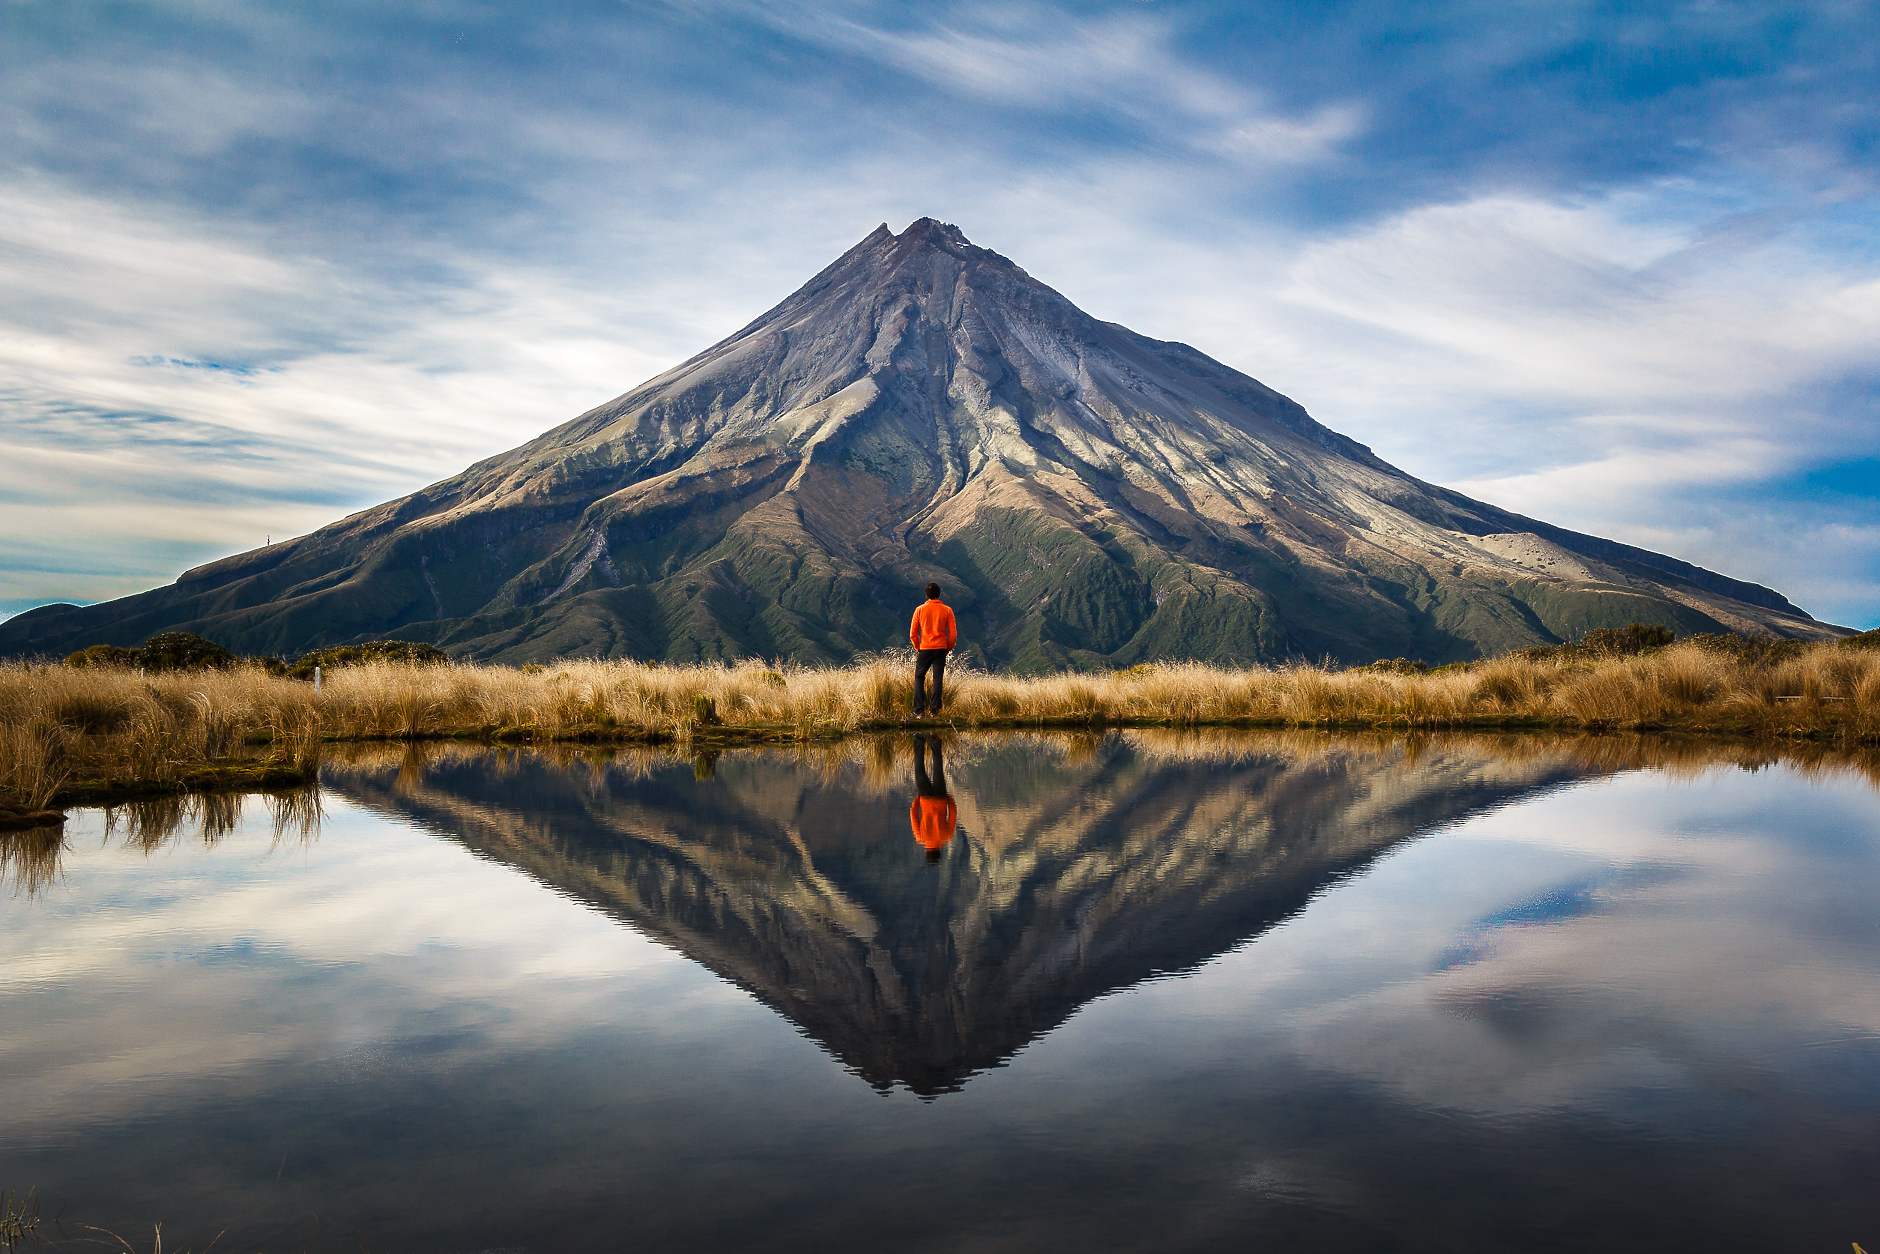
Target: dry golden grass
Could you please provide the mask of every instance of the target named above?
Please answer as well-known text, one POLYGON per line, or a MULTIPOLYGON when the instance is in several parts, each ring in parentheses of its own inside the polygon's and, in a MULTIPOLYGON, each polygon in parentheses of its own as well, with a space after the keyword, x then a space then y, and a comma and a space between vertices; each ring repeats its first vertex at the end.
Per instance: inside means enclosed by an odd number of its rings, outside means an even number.
MULTIPOLYGON (((19 805, 42 806, 75 781, 111 778, 163 784, 251 746, 302 768, 317 762, 324 740, 484 735, 542 740, 656 738, 689 742, 700 734, 701 699, 724 728, 762 728, 801 739, 902 722, 911 704, 911 665, 905 656, 882 655, 839 668, 774 667, 763 664, 680 666, 608 661, 574 661, 541 669, 377 663, 337 669, 316 694, 311 684, 251 668, 140 676, 126 669, 0 664, 0 785, 19 805)), ((1175 663, 1104 675, 1007 676, 955 668, 949 675, 945 722, 957 727, 1046 725, 1070 722, 1194 725, 1248 723, 1299 727, 1451 728, 1502 725, 1611 729, 1663 728, 1869 740, 1880 736, 1880 653, 1823 644, 1773 666, 1752 667, 1694 645, 1678 645, 1650 654, 1584 663, 1501 658, 1462 670, 1425 674, 1327 670, 1308 666, 1231 670, 1195 663, 1175 663)))
POLYGON ((44 805, 67 786, 105 779, 164 785, 242 752, 250 740, 266 746, 264 752, 285 764, 303 767, 317 762, 325 734, 318 710, 294 681, 272 680, 257 668, 162 674, 144 680, 131 670, 11 664, 0 666, 0 790, 27 809, 44 805))

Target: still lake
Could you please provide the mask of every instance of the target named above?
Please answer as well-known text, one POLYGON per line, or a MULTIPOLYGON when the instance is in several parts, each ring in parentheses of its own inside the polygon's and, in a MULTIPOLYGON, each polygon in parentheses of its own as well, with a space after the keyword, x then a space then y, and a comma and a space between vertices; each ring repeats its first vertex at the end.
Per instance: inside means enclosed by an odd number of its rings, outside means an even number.
POLYGON ((907 738, 691 759, 654 751, 564 753, 443 746, 354 749, 326 765, 319 793, 74 812, 62 845, 9 843, 0 879, 0 1190, 38 1188, 52 1244, 110 1227, 136 1245, 228 1250, 1844 1250, 1880 1247, 1880 792, 1872 759, 1623 738, 1131 733, 948 737, 942 762, 907 738))

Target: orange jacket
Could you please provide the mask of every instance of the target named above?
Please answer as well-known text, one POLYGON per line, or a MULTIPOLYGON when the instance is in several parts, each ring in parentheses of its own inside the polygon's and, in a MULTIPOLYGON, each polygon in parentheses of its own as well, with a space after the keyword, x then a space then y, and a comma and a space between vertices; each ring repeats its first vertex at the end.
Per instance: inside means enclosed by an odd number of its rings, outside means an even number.
POLYGON ((914 614, 910 628, 910 640, 916 650, 951 649, 957 641, 957 629, 953 611, 939 600, 928 600, 918 607, 914 614))
POLYGON ((955 802, 949 797, 916 796, 910 807, 910 823, 916 840, 928 850, 943 848, 955 835, 957 816, 955 802))

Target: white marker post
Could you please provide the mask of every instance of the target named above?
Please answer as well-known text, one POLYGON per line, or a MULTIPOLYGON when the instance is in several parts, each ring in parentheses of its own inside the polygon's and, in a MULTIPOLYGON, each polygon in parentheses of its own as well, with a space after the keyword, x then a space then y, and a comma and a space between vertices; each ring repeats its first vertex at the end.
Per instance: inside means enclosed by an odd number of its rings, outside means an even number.
POLYGON ((313 673, 314 686, 316 694, 320 693, 322 686, 322 667, 316 666, 313 673))

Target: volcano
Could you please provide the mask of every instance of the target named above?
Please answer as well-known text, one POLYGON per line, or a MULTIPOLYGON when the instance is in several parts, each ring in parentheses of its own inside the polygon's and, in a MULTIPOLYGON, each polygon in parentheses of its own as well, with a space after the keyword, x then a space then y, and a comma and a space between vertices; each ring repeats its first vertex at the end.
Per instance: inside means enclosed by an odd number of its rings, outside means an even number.
POLYGON ((980 666, 1037 670, 1187 658, 1233 663, 1410 656, 1438 663, 1558 641, 1591 628, 1657 621, 1682 633, 1731 630, 1804 638, 1838 636, 1774 591, 1666 556, 1548 525, 1415 479, 1314 420, 1299 404, 1194 349, 1094 319, 1004 257, 973 245, 953 226, 922 218, 898 235, 881 225, 781 304, 717 345, 597 409, 446 480, 299 538, 207 564, 165 587, 95 606, 43 606, 0 625, 0 654, 56 654, 98 643, 134 644, 161 630, 191 630, 242 653, 285 654, 385 636, 432 642, 459 658, 518 663, 578 655, 692 661, 758 656, 828 663, 902 643, 919 588, 935 580, 959 613, 962 651, 980 666))

